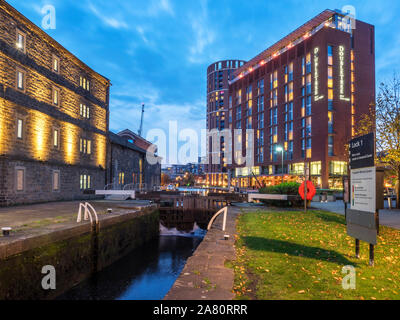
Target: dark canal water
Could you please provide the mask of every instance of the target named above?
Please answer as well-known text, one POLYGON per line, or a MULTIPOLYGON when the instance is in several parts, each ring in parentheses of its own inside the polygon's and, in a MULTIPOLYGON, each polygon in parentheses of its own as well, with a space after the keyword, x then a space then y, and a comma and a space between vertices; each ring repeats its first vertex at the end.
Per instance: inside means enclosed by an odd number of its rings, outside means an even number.
POLYGON ((58 298, 60 300, 161 300, 168 292, 180 274, 187 260, 193 253, 204 237, 205 231, 199 228, 195 224, 193 231, 189 233, 181 232, 174 229, 169 230, 165 228, 161 227, 159 238, 132 252, 112 265, 103 270, 94 277, 73 288, 58 298))

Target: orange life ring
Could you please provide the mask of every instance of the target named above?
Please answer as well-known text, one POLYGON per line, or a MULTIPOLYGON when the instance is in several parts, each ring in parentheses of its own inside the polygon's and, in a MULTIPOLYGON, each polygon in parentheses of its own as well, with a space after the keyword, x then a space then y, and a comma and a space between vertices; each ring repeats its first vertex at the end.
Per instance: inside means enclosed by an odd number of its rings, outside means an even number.
MULTIPOLYGON (((312 182, 311 181, 307 181, 307 200, 312 200, 316 194, 316 189, 312 182)), ((299 193, 302 199, 304 200, 305 192, 305 182, 303 182, 299 188, 299 193)))

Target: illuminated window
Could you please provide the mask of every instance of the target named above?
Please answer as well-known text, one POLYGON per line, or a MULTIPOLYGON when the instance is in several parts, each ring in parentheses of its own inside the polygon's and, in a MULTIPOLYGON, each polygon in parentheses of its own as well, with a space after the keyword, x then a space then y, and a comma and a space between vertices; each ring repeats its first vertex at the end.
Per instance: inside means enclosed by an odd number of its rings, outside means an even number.
POLYGON ((119 183, 120 185, 124 185, 125 184, 124 179, 124 172, 120 172, 119 175, 119 183))
POLYGON ((328 78, 331 79, 333 78, 333 69, 330 65, 328 68, 328 78))
POLYGON ((313 175, 321 175, 322 165, 322 163, 320 162, 311 162, 310 165, 310 174, 313 175))
POLYGON ((304 170, 305 164, 303 163, 294 163, 296 164, 292 164, 291 167, 290 173, 294 175, 302 175, 304 174, 304 170))
POLYGON ((22 69, 17 69, 17 75, 16 73, 17 78, 16 85, 18 90, 25 91, 26 75, 25 71, 21 70, 22 69))
POLYGON ((58 148, 59 146, 59 142, 60 136, 59 129, 54 129, 53 132, 53 147, 58 148))
POLYGON ((271 73, 270 77, 271 81, 270 79, 271 85, 271 90, 277 88, 278 86, 278 78, 277 71, 276 71, 272 73, 271 73))
POLYGON ((90 91, 90 82, 87 78, 80 76, 80 88, 81 86, 84 90, 89 91, 90 91))
POLYGON ((333 64, 333 48, 332 46, 328 46, 328 65, 332 66, 333 64))
POLYGON ((52 99, 53 97, 52 101, 54 105, 59 106, 60 102, 60 89, 53 87, 52 90, 52 99))
POLYGON ((57 56, 53 55, 53 59, 52 68, 54 72, 59 73, 60 69, 60 60, 57 56))
POLYGON ((338 161, 334 161, 330 162, 330 174, 333 175, 347 175, 347 164, 346 162, 338 161))
POLYGON ((333 96, 334 98, 333 93, 333 89, 328 89, 328 98, 329 100, 333 100, 333 96))
POLYGON ((306 74, 311 73, 311 55, 309 52, 306 57, 306 73, 308 73, 306 74))
POLYGON ((92 147, 91 140, 81 138, 80 141, 80 151, 83 155, 84 154, 90 155, 92 151, 92 147))
POLYGON ((52 177, 52 181, 53 191, 55 191, 55 192, 60 190, 60 171, 54 169, 52 177))
POLYGON ((80 106, 80 116, 84 118, 89 119, 90 117, 90 108, 84 104, 81 103, 80 106))
POLYGON ((17 138, 21 140, 23 139, 23 120, 21 119, 17 119, 17 138))
POLYGON ((91 189, 92 185, 91 176, 86 174, 81 174, 80 177, 80 189, 83 190, 91 189))
POLYGON ((26 35, 22 32, 19 30, 17 30, 16 35, 16 45, 17 49, 25 53, 26 51, 26 35))

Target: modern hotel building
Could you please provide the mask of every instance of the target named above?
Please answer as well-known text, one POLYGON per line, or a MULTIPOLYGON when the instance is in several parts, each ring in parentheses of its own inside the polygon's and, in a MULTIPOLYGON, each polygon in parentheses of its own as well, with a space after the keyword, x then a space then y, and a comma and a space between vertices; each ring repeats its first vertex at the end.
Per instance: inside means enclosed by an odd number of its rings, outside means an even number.
MULTIPOLYGON (((207 70, 207 128, 210 132, 213 130, 219 132, 227 128, 225 125, 227 118, 228 102, 226 98, 228 94, 229 82, 233 75, 236 69, 244 65, 245 61, 237 60, 226 60, 212 63, 207 70)), ((220 145, 213 153, 213 142, 211 136, 207 141, 207 157, 208 163, 205 167, 207 176, 207 183, 213 185, 227 185, 227 181, 228 177, 227 172, 227 164, 223 162, 225 143, 224 138, 217 135, 219 140, 220 145), (212 161, 213 157, 217 156, 219 161, 212 161), (217 155, 214 154, 216 151, 217 155)))
POLYGON ((232 185, 243 187, 281 183, 282 175, 286 181, 295 181, 305 174, 305 166, 309 167, 312 181, 320 188, 341 188, 343 176, 347 175, 347 154, 346 145, 355 133, 356 126, 362 115, 368 112, 375 102, 375 65, 374 26, 357 20, 353 21, 338 11, 326 10, 297 29, 237 69, 230 78, 228 96, 224 98, 228 103, 225 127, 240 133, 239 143, 229 143, 233 161, 228 167, 232 175, 232 185), (253 152, 254 163, 246 164, 234 160, 242 157, 250 156, 246 152, 253 152), (254 130, 254 140, 248 139, 247 130, 254 130), (254 148, 249 148, 249 144, 254 144, 254 148))

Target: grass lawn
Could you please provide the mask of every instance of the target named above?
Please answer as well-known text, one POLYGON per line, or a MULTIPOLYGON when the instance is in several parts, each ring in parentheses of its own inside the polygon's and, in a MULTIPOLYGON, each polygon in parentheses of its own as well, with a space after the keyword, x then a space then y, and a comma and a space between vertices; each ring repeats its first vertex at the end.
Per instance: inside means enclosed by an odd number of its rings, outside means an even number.
POLYGON ((355 240, 346 234, 345 217, 324 211, 311 210, 308 214, 298 211, 283 212, 275 210, 244 213, 240 216, 238 222, 238 233, 236 245, 237 255, 237 260, 230 263, 235 271, 235 280, 234 291, 239 299, 275 300, 308 299, 324 300, 329 299, 379 299, 400 299, 400 231, 388 228, 382 227, 375 253, 375 267, 369 267, 369 245, 361 241, 361 259, 354 259, 355 245, 355 240), (342 274, 342 268, 349 265, 354 266, 356 271, 356 290, 343 290, 342 285, 342 280, 347 274, 342 274))

